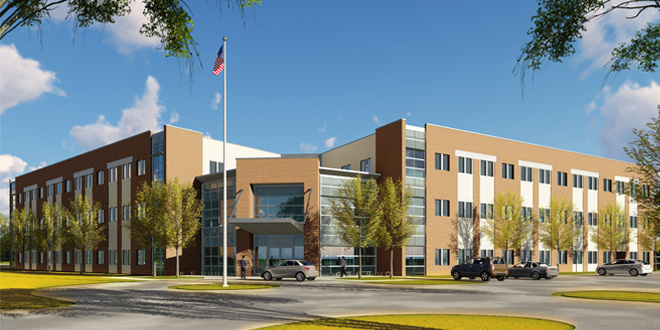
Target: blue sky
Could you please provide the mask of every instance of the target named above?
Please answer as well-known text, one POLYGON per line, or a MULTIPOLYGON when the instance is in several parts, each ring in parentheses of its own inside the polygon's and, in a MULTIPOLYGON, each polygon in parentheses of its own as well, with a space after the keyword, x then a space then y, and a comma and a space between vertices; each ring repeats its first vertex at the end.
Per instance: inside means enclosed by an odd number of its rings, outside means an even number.
POLYGON ((537 5, 532 1, 495 2, 491 1, 463 2, 423 1, 412 4, 398 1, 279 1, 263 0, 264 4, 249 12, 245 24, 236 10, 223 8, 221 14, 215 2, 191 2, 196 38, 203 68, 196 67, 191 84, 186 69, 174 59, 166 58, 156 42, 134 34, 142 19, 139 8, 115 24, 74 31, 61 10, 43 25, 41 37, 36 29, 18 28, 0 43, 0 212, 7 213, 7 178, 62 160, 110 142, 170 123, 222 139, 222 123, 221 78, 210 74, 222 36, 228 36, 228 141, 280 153, 321 152, 372 133, 376 127, 404 117, 412 125, 436 124, 595 155, 626 160, 621 148, 632 138, 631 128, 641 128, 656 113, 660 98, 660 74, 629 71, 604 80, 603 64, 607 63, 612 46, 631 37, 646 22, 660 20, 659 12, 649 12, 634 21, 616 15, 591 23, 574 56, 559 64, 548 64, 527 83, 523 98, 519 77, 512 72, 537 5))

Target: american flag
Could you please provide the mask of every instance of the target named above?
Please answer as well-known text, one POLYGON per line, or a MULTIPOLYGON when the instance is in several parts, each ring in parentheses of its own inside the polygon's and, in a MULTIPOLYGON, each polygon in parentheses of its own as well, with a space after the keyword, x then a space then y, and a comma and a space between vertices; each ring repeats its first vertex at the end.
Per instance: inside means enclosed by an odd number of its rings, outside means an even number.
POLYGON ((213 74, 217 76, 219 74, 223 71, 225 67, 222 53, 223 51, 223 46, 221 46, 218 52, 216 60, 213 69, 213 74))

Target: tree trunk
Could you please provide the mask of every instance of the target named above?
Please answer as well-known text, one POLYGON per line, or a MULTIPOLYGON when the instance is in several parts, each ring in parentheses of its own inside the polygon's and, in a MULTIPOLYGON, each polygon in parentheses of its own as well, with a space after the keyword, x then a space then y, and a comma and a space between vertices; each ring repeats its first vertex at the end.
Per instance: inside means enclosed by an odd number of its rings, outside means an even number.
POLYGON ((84 248, 81 253, 81 267, 80 274, 83 275, 85 268, 85 254, 86 250, 84 248))
POLYGON ((391 279, 393 275, 393 248, 391 248, 390 251, 390 271, 389 278, 391 279))
POLYGON ((358 262, 359 266, 358 271, 358 279, 361 279, 362 269, 362 260, 361 255, 362 257, 361 244, 361 240, 358 244, 358 262))
POLYGON ((156 262, 155 253, 154 240, 152 237, 152 244, 151 248, 152 256, 152 270, 153 276, 155 279, 157 275, 156 272, 156 262))
POLYGON ((177 244, 176 249, 176 277, 178 280, 180 271, 179 268, 179 247, 177 244))

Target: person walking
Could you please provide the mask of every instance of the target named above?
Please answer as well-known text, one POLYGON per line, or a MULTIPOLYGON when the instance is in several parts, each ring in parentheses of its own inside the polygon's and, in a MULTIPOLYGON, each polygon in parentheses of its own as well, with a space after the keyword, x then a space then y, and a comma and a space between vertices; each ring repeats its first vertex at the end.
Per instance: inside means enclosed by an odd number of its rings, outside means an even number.
POLYGON ((245 260, 245 256, 243 256, 241 260, 239 262, 240 267, 241 271, 241 279, 246 279, 246 272, 247 264, 247 260, 245 260))
POLYGON ((346 268, 346 262, 344 256, 342 256, 341 259, 340 269, 341 269, 340 277, 343 277, 345 274, 347 277, 346 268))

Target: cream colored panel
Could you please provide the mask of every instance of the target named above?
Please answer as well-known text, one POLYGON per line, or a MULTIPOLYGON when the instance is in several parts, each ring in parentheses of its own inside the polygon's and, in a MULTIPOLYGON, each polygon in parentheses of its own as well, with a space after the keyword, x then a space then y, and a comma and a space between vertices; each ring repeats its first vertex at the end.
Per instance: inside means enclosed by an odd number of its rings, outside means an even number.
POLYGON ((345 165, 351 164, 351 170, 360 170, 360 161, 371 157, 371 168, 373 173, 377 167, 376 150, 375 146, 376 140, 376 135, 372 134, 363 138, 338 147, 321 154, 321 167, 340 168, 345 165))
MULTIPOLYGON (((229 143, 228 142, 226 147, 228 159, 226 159, 226 169, 228 170, 236 168, 236 159, 245 158, 280 158, 280 154, 229 143)), ((202 153, 203 151, 202 162, 203 174, 205 175, 210 173, 210 161, 213 161, 221 163, 223 159, 223 142, 206 137, 204 137, 202 141, 202 153)))

